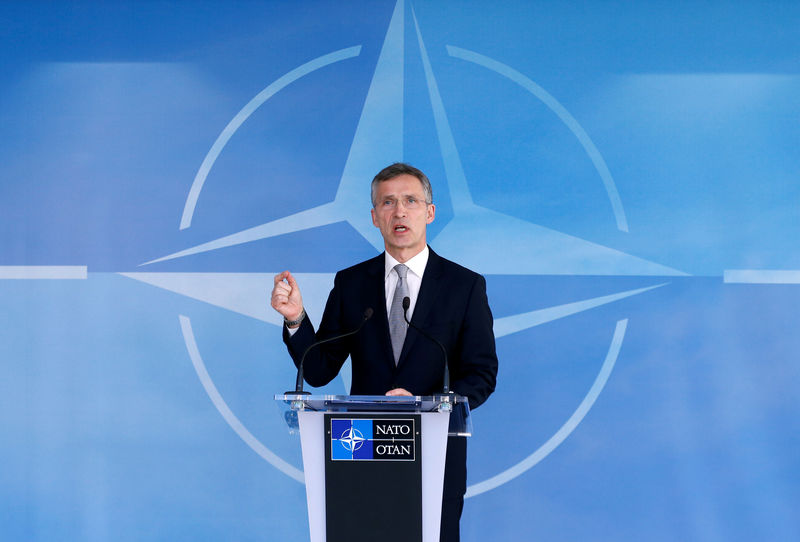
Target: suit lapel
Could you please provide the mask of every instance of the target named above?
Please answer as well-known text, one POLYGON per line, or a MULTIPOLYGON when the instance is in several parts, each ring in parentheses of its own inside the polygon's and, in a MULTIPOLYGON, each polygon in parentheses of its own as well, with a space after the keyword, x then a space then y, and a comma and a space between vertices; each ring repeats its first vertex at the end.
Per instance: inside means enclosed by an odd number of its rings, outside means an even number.
POLYGON ((385 253, 374 259, 372 264, 368 269, 369 283, 364 286, 369 289, 374 313, 373 318, 377 320, 377 324, 379 330, 377 338, 380 344, 380 349, 384 352, 380 357, 394 369, 394 356, 392 350, 391 341, 388 323, 388 315, 386 311, 385 280, 385 253))
MULTIPOLYGON (((420 289, 417 300, 411 320, 414 325, 425 330, 424 325, 428 315, 434 306, 439 292, 443 286, 442 281, 442 270, 441 259, 433 250, 429 248, 429 258, 423 276, 420 289)), ((420 333, 414 331, 408 334, 404 343, 398 366, 403 363, 419 337, 420 333)))

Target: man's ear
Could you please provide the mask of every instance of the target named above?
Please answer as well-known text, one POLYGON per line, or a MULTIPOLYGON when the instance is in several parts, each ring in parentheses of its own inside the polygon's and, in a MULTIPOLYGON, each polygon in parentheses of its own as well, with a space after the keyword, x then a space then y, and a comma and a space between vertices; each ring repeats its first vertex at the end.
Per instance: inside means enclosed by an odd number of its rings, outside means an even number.
POLYGON ((376 213, 374 207, 370 210, 370 211, 372 219, 372 222, 375 227, 379 227, 379 225, 377 221, 376 213))
POLYGON ((434 204, 430 204, 426 206, 427 208, 427 215, 426 224, 430 224, 434 220, 435 216, 435 206, 434 204))

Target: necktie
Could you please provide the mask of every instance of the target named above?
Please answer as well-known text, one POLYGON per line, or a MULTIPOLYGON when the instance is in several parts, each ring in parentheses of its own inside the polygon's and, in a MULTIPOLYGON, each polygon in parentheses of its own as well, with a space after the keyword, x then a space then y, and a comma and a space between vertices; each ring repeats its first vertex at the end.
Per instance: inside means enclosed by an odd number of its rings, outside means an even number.
POLYGON ((390 310, 389 321, 390 334, 395 363, 397 364, 401 353, 407 330, 402 304, 404 297, 409 297, 409 292, 406 278, 408 270, 407 266, 403 264, 399 264, 393 267, 399 278, 395 290, 390 310))

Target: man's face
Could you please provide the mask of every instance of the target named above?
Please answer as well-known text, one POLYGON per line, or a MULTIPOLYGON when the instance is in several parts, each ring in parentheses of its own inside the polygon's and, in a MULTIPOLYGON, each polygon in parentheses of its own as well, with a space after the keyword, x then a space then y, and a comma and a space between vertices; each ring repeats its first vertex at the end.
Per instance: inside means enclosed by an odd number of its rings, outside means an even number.
POLYGON ((421 181, 412 175, 404 174, 378 184, 373 208, 371 212, 374 225, 379 228, 384 239, 386 251, 399 261, 404 262, 422 251, 426 244, 426 226, 434 220, 436 206, 425 203, 425 197, 421 181))

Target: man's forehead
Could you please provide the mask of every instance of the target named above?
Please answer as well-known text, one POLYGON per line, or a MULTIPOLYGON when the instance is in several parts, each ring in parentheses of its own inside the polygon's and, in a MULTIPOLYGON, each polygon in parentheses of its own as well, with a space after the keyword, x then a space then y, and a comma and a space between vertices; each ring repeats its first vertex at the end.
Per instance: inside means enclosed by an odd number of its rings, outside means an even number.
POLYGON ((377 189, 377 193, 382 196, 403 195, 420 195, 423 191, 423 186, 421 181, 416 177, 405 174, 378 183, 377 189))

